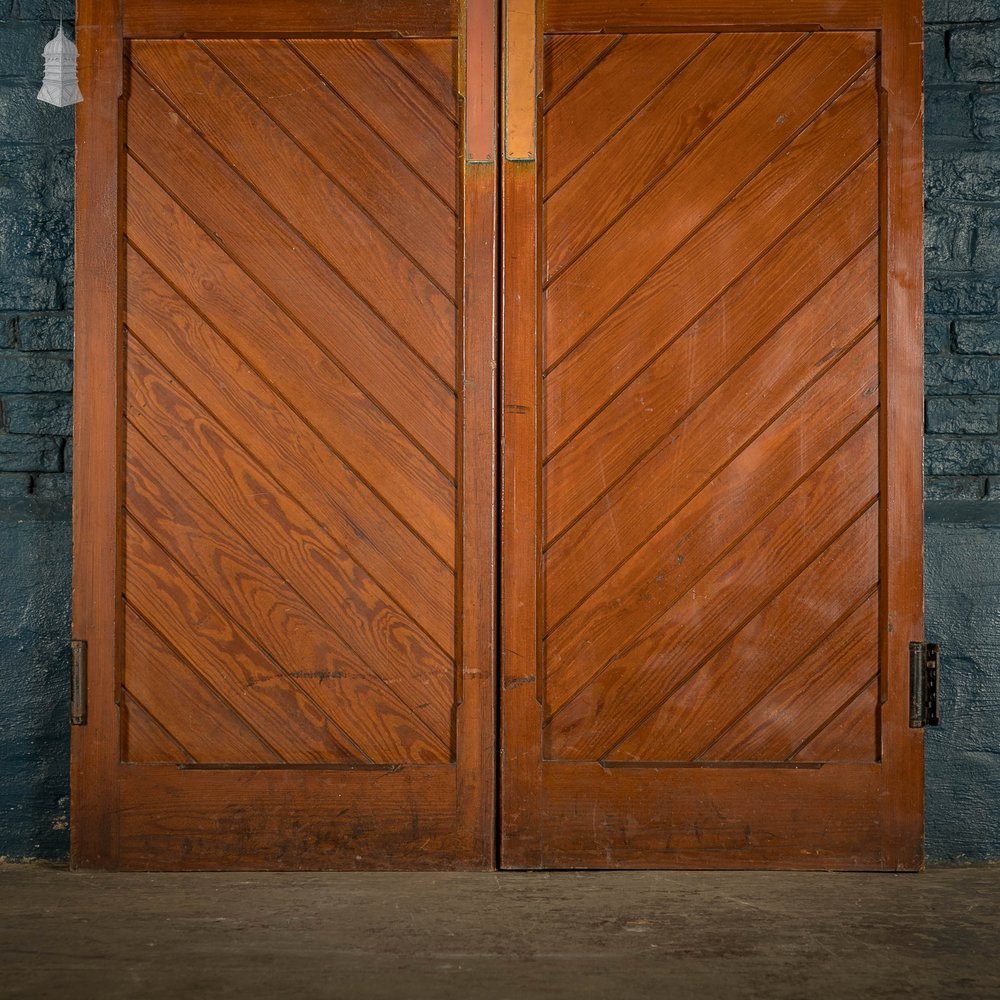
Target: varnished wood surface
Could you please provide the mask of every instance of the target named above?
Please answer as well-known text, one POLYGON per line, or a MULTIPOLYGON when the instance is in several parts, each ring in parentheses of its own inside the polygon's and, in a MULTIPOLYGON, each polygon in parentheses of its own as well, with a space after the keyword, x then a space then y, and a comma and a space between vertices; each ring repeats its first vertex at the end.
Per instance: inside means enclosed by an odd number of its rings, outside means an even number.
MULTIPOLYGON (((466 130, 457 74, 463 66, 478 93, 495 93, 495 65, 459 51, 457 6, 378 4, 180 5, 152 10, 129 2, 124 16, 131 41, 102 72, 129 76, 122 141, 104 150, 122 184, 121 257, 109 275, 122 289, 124 335, 110 353, 128 391, 108 397, 120 444, 111 457, 124 481, 110 554, 125 567, 107 615, 120 639, 120 673, 105 673, 91 701, 119 726, 103 773, 88 769, 85 781, 107 823, 91 835, 111 866, 126 868, 289 868, 480 867, 492 864, 495 741, 493 724, 496 206, 495 166, 463 167, 460 137, 466 130), (100 797, 109 772, 123 790, 114 800, 100 797)), ((474 15, 479 49, 495 46, 495 10, 480 2, 474 15)))
POLYGON ((554 33, 679 30, 708 26, 736 30, 797 26, 832 30, 878 29, 886 18, 885 7, 906 6, 904 0, 710 0, 632 0, 611 4, 604 0, 547 0, 544 10, 544 31, 554 33))
POLYGON ((73 563, 72 636, 88 643, 88 706, 86 727, 72 727, 71 800, 71 862, 75 867, 114 868, 118 860, 117 772, 120 743, 119 711, 116 703, 119 645, 121 577, 119 544, 121 408, 119 170, 119 101, 123 85, 123 49, 120 27, 121 4, 116 0, 81 0, 78 9, 77 35, 80 83, 87 97, 76 109, 76 173, 74 415, 73 563))
POLYGON ((126 37, 145 38, 180 38, 192 36, 217 37, 229 35, 261 36, 265 37, 369 35, 433 37, 455 35, 458 28, 460 4, 455 0, 419 0, 415 3, 396 0, 338 0, 332 3, 313 0, 270 0, 266 3, 244 0, 173 0, 167 3, 156 0, 124 0, 124 32, 126 37))
POLYGON ((785 867, 896 868, 899 842, 913 843, 912 812, 901 825, 883 821, 887 708, 878 701, 906 660, 891 656, 887 635, 891 455, 886 449, 888 339, 884 313, 887 240, 885 206, 886 108, 879 94, 881 4, 644 4, 636 7, 560 0, 546 5, 539 206, 522 185, 517 205, 508 204, 506 299, 518 333, 505 342, 505 382, 517 382, 517 411, 504 417, 526 426, 505 440, 505 565, 516 564, 515 607, 505 621, 504 861, 515 867, 785 867), (534 268, 511 264, 531 246, 532 216, 539 240, 534 268), (534 634, 540 675, 521 669, 534 634), (524 578, 534 565, 537 598, 524 578))

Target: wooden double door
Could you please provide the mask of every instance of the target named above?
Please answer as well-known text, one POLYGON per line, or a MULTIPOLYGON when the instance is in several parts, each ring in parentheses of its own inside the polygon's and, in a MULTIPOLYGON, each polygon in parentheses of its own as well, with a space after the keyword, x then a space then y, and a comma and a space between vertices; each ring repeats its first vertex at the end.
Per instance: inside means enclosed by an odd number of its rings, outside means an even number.
POLYGON ((85 717, 73 732, 73 858, 77 866, 135 868, 919 867, 922 830, 922 739, 909 723, 908 643, 921 637, 921 125, 919 4, 910 0, 547 0, 543 3, 439 0, 81 0, 78 30, 84 96, 78 119, 77 360, 74 636, 86 646, 85 717))

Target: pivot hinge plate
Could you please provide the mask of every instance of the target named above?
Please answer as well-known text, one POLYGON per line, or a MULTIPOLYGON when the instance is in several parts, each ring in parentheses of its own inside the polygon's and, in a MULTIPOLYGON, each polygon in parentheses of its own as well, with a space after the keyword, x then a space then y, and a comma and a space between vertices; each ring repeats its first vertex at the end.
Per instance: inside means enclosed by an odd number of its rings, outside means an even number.
POLYGON ((71 676, 70 719, 71 725, 85 725, 87 720, 87 644, 85 640, 75 640, 70 641, 71 661, 71 676))
POLYGON ((940 648, 938 644, 921 642, 910 642, 910 728, 919 728, 939 725, 938 690, 940 662, 940 648))

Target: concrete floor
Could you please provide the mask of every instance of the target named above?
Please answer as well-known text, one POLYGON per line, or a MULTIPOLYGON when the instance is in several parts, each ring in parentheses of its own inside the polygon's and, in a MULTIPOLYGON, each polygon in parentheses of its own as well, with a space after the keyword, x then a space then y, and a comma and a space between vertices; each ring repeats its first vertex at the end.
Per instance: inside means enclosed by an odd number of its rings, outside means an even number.
POLYGON ((688 998, 824 998, 1000 998, 1000 867, 933 870, 921 876, 811 874, 675 873, 184 875, 94 875, 30 866, 0 866, 0 996, 40 998, 323 998, 433 1000, 688 998))

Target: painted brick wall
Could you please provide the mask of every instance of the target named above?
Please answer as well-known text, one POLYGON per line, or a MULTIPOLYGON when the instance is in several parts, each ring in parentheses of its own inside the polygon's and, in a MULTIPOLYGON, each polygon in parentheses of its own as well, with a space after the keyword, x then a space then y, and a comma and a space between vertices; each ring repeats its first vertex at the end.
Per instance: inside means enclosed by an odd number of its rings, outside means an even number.
POLYGON ((71 413, 73 112, 54 108, 34 100, 39 84, 42 46, 53 35, 60 14, 72 14, 72 2, 61 4, 47 0, 0 0, 0 857, 60 857, 67 852, 68 735, 66 709, 69 624, 71 413))
POLYGON ((1000 857, 1000 425, 1000 90, 1000 0, 926 0, 926 100, 926 366, 927 636, 943 643, 946 673, 942 692, 944 724, 927 735, 927 853, 934 860, 976 860, 1000 857))
MULTIPOLYGON (((940 860, 1000 858, 1000 338, 1000 0, 927 0, 927 596, 928 634, 945 645, 944 726, 928 733, 928 856, 940 860)), ((0 857, 61 857, 67 850, 68 733, 66 715, 70 550, 69 524, 72 259, 72 112, 35 102, 42 47, 70 6, 50 0, 0 0, 0 606, 0 857)))

